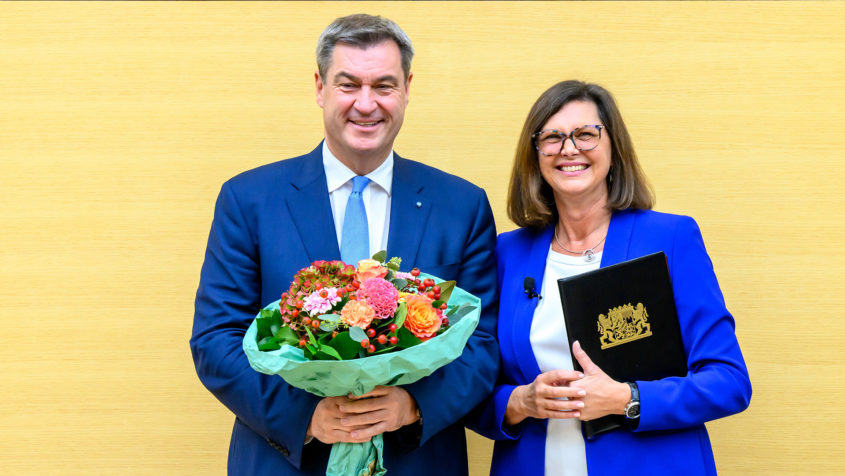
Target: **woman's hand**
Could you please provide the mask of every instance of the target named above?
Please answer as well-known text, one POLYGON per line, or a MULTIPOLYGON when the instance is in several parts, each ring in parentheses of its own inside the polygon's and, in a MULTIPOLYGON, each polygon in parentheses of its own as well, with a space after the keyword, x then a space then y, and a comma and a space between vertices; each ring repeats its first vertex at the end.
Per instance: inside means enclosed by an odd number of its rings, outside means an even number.
POLYGON ((624 414, 625 407, 631 398, 630 387, 625 383, 621 383, 612 379, 595 364, 591 360, 583 350, 577 340, 572 347, 572 354, 584 370, 584 378, 570 382, 570 387, 584 390, 585 394, 577 399, 584 404, 580 411, 579 420, 587 421, 613 414, 624 414))
POLYGON ((570 370, 555 370, 540 374, 531 384, 519 386, 512 392, 507 405, 504 420, 505 425, 512 426, 517 424, 529 417, 541 419, 554 418, 562 419, 579 417, 579 410, 585 405, 581 400, 572 400, 577 397, 583 397, 587 394, 584 390, 568 386, 571 381, 586 378, 584 374, 570 370))

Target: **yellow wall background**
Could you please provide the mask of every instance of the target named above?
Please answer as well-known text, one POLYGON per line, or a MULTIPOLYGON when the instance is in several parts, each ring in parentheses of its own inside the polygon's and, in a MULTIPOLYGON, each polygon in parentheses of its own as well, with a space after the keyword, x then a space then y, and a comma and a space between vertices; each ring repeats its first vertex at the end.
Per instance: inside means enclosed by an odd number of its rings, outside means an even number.
MULTIPOLYGON (((514 228, 503 213, 507 179, 518 130, 531 104, 542 91, 560 79, 579 78, 604 84, 616 95, 657 195, 658 210, 692 215, 699 221, 736 326, 755 390, 747 412, 709 424, 719 474, 829 474, 842 471, 845 429, 843 289, 845 96, 845 3, 812 2, 568 3, 75 3, 0 3, 0 449, 0 474, 224 474, 232 415, 205 390, 195 376, 188 346, 195 292, 216 194, 224 180, 245 169, 309 151, 321 138, 321 115, 313 96, 314 49, 318 34, 333 18, 353 12, 379 13, 395 20, 411 35, 417 49, 410 105, 396 148, 400 153, 466 177, 488 191, 500 232, 514 228)), ((472 475, 486 474, 491 444, 475 436, 471 440, 472 475)))

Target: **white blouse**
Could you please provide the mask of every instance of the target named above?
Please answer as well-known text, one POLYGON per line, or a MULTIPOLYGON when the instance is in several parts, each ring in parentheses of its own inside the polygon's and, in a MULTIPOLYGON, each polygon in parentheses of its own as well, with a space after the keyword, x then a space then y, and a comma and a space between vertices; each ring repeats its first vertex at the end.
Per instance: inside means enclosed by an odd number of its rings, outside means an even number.
MULTIPOLYGON (((596 253, 592 262, 586 262, 584 258, 566 255, 553 251, 549 248, 543 280, 540 299, 534 313, 530 331, 530 342, 539 367, 542 372, 560 369, 572 370, 571 352, 568 343, 557 280, 576 275, 599 268, 602 253, 596 253)), ((579 419, 548 419, 545 449, 545 475, 550 476, 587 476, 585 447, 579 419)))

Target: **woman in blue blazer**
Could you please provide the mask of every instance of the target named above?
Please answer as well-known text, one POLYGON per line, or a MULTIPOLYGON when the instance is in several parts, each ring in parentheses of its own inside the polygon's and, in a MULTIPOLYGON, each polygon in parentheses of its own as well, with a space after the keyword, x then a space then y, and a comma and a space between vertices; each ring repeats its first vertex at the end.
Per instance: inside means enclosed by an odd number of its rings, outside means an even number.
POLYGON ((509 217, 522 228, 500 235, 497 247, 500 300, 498 332, 503 369, 493 394, 477 411, 472 427, 495 442, 491 474, 561 475, 662 474, 707 475, 717 474, 705 422, 745 410, 749 403, 752 388, 734 330, 734 320, 728 312, 698 227, 692 218, 650 211, 654 199, 639 165, 628 133, 611 93, 598 85, 566 80, 545 91, 531 109, 521 133, 511 179, 508 201, 509 217), (593 364, 577 343, 569 349, 556 280, 659 251, 666 252, 689 370, 686 376, 649 381, 616 382, 593 364), (587 441, 582 435, 579 422, 612 414, 625 415, 629 427, 601 434, 587 441), (571 355, 582 365, 583 373, 572 370, 571 355), (533 277, 536 289, 525 289, 525 277, 533 277))

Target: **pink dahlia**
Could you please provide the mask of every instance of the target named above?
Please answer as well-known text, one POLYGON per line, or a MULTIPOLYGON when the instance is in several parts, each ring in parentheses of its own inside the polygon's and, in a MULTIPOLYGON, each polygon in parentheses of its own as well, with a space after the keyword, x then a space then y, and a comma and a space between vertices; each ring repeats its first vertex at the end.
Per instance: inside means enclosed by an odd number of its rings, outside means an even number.
POLYGON ((376 318, 381 319, 392 317, 397 308, 399 295, 397 289, 389 282, 381 278, 372 278, 363 282, 358 292, 359 297, 363 297, 369 306, 373 308, 376 318))

